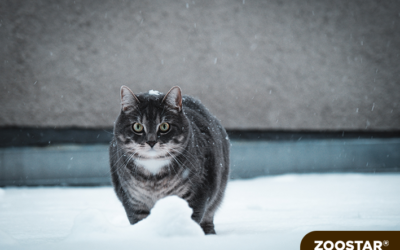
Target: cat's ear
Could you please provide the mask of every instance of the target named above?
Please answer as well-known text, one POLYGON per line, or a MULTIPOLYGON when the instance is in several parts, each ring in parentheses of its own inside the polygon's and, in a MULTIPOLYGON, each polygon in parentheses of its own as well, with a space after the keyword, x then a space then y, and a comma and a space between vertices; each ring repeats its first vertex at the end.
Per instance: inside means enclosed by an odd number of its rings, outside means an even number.
POLYGON ((121 105, 122 111, 127 112, 128 112, 134 109, 138 105, 139 101, 137 97, 135 95, 127 86, 123 85, 120 90, 121 101, 121 105))
POLYGON ((176 109, 180 112, 182 109, 182 96, 180 87, 176 86, 173 86, 165 96, 162 102, 164 102, 171 107, 176 109))

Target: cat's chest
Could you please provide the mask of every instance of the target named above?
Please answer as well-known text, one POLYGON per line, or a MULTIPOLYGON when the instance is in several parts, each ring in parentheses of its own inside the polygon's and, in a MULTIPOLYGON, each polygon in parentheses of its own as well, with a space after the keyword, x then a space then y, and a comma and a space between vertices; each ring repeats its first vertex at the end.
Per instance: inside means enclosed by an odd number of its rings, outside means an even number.
POLYGON ((182 175, 186 175, 186 171, 178 171, 178 172, 160 179, 151 178, 145 179, 139 178, 132 175, 128 178, 122 183, 123 187, 128 194, 132 201, 137 201, 143 204, 150 208, 159 200, 167 196, 176 195, 182 197, 191 190, 188 183, 182 175))
POLYGON ((151 173, 153 175, 158 173, 163 168, 168 167, 169 163, 170 165, 170 160, 168 159, 135 159, 135 164, 145 169, 151 173))

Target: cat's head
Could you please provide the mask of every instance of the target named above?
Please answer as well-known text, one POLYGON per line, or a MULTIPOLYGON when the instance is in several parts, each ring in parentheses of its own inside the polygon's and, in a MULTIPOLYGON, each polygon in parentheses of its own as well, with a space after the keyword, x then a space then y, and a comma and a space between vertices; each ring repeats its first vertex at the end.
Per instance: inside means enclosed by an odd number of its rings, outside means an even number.
POLYGON ((147 93, 136 95, 126 86, 121 86, 121 112, 116 122, 114 130, 115 137, 119 146, 127 153, 138 159, 167 159, 180 153, 187 140, 188 134, 188 121, 183 111, 181 89, 175 85, 166 95, 152 90, 147 93))

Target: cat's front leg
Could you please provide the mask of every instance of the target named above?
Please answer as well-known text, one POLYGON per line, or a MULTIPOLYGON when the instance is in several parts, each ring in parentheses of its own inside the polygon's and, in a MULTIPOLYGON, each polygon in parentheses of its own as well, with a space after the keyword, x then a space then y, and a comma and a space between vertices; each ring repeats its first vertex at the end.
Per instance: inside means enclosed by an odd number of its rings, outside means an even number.
POLYGON ((210 221, 209 218, 204 218, 205 214, 208 200, 207 196, 203 195, 202 196, 198 196, 194 199, 191 200, 193 201, 189 201, 189 206, 193 209, 193 213, 191 217, 191 218, 201 226, 205 234, 216 234, 215 229, 214 231, 214 226, 212 217, 210 221))
POLYGON ((144 209, 140 209, 140 207, 138 207, 132 204, 123 202, 123 205, 129 221, 131 225, 135 224, 148 216, 150 212, 149 211, 144 209))
POLYGON ((214 227, 213 218, 206 218, 205 215, 204 217, 206 208, 205 210, 206 205, 199 207, 196 208, 198 209, 193 209, 192 219, 198 223, 201 227, 206 235, 211 234, 216 234, 214 227))
POLYGON ((206 208, 205 204, 203 205, 198 205, 195 207, 193 207, 193 213, 191 217, 193 220, 199 224, 201 223, 199 222, 201 222, 205 212, 205 206, 206 208))
POLYGON ((127 216, 129 221, 131 225, 135 224, 140 221, 147 217, 149 214, 149 212, 140 210, 139 211, 127 212, 127 216))

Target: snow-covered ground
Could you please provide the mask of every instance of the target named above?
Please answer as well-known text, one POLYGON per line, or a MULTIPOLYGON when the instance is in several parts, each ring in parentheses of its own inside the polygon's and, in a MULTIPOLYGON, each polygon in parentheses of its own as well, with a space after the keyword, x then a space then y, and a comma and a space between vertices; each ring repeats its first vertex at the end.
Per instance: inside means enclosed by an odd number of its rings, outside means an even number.
POLYGON ((400 230, 400 174, 309 174, 307 175, 287 175, 271 177, 261 177, 257 179, 230 181, 224 202, 215 219, 217 236, 204 236, 198 226, 189 219, 191 211, 186 202, 176 197, 169 197, 156 204, 149 217, 136 225, 130 227, 122 206, 116 197, 111 187, 69 188, 0 188, 0 249, 192 249, 299 249, 302 237, 310 231, 321 230, 400 230))

